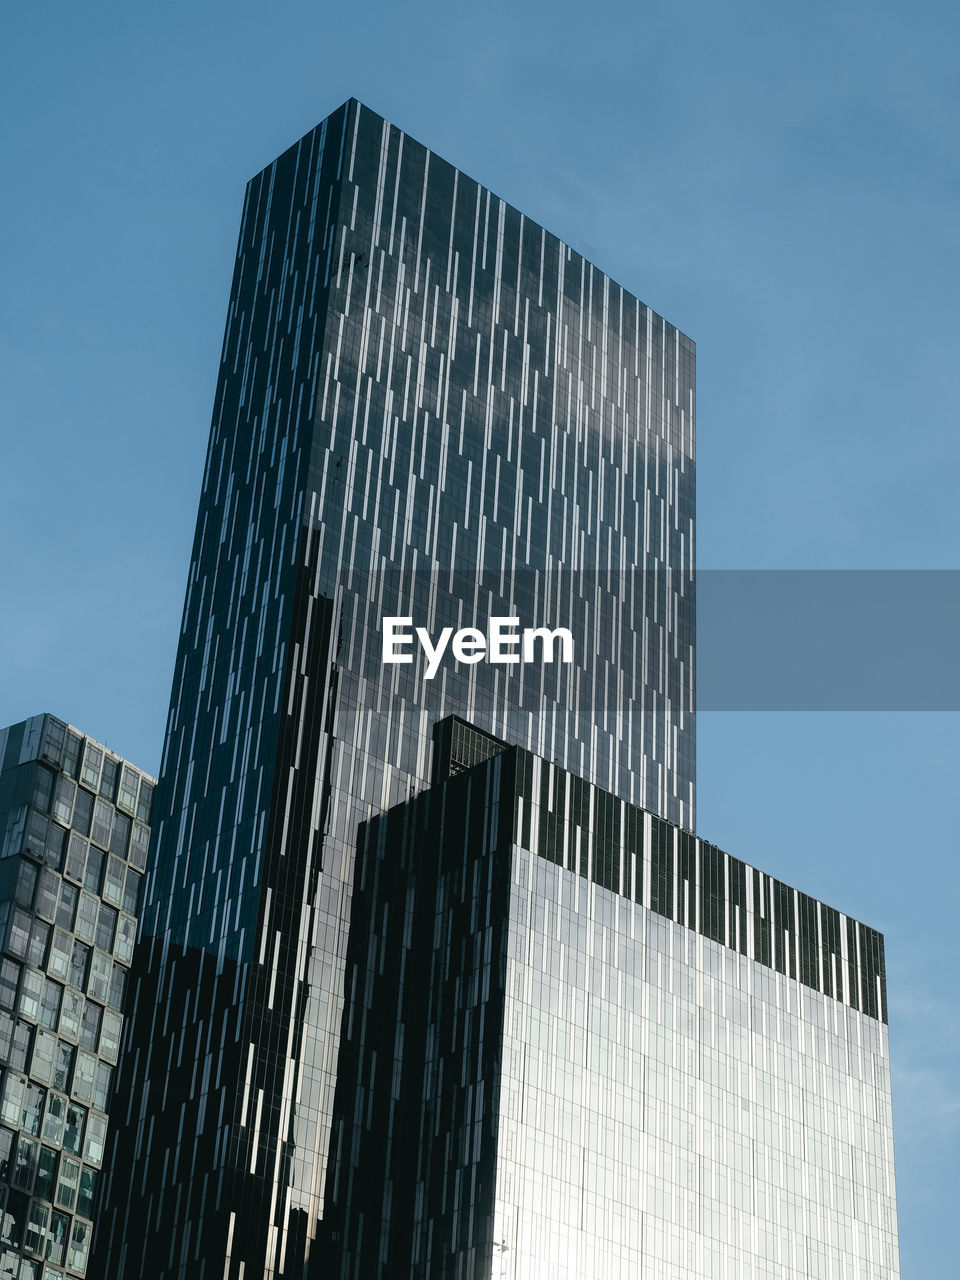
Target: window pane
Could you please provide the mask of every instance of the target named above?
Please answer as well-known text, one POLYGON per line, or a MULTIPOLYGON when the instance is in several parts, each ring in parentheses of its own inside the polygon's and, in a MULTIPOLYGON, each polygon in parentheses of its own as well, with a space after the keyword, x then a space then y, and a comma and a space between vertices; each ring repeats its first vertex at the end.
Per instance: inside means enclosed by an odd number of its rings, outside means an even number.
POLYGON ((73 929, 76 907, 79 895, 76 887, 62 880, 56 916, 56 923, 68 931, 73 929))
POLYGON ((90 835, 90 829, 94 800, 93 796, 82 788, 79 788, 77 792, 72 822, 72 826, 86 836, 90 835))
POLYGON ((64 1097, 51 1093, 48 1098, 46 1112, 44 1117, 42 1134, 44 1141, 60 1146, 63 1138, 67 1103, 64 1097))

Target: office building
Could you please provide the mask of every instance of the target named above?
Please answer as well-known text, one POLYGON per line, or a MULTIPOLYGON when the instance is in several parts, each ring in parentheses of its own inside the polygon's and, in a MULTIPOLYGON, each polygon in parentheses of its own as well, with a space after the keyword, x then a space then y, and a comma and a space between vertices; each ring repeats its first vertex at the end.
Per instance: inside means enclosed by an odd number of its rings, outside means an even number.
POLYGON ((0 1275, 6 1280, 59 1280, 87 1275, 93 1220, 108 1131, 107 1106, 121 1041, 122 1009, 133 949, 142 878, 147 859, 154 781, 140 770, 51 715, 40 715, 0 731, 0 1275))
POLYGON ((118 1146, 97 1257, 110 1277, 299 1276, 320 1230, 336 1073, 357 826, 429 783, 433 723, 454 711, 666 816, 693 823, 693 343, 545 230, 353 100, 256 176, 247 188, 157 796, 155 866, 143 912, 142 966, 132 986, 131 1043, 117 1115, 118 1146), (410 665, 382 665, 382 618, 406 616, 432 634, 515 615, 524 627, 567 627, 576 639, 573 663, 447 663, 428 681, 421 652, 410 665))
POLYGON ((440 725, 437 784, 361 827, 346 978, 347 991, 325 1220, 330 1236, 314 1276, 389 1280, 634 1280, 637 1276, 696 1280, 888 1280, 899 1275, 883 942, 877 932, 539 757, 450 721, 440 725))
POLYGON ((652 1276, 731 1275, 734 1255, 764 1275, 797 1275, 801 1247, 818 1266, 884 1266, 891 1224, 856 1226, 869 1173, 870 1215, 889 1210, 886 1091, 883 1041, 879 939, 694 839, 694 347, 687 338, 548 232, 353 100, 266 168, 247 186, 155 809, 155 833, 95 1259, 110 1280, 304 1280, 305 1276, 607 1279, 643 1258, 652 1276), (845 1111, 803 1111, 801 1035, 830 1040, 845 1111), (503 620, 511 634, 555 633, 550 662, 542 635, 519 662, 494 661, 503 620), (813 1245, 811 1213, 825 1206, 839 1218, 824 1261, 813 1245), (813 1144, 775 1168, 773 1127, 813 1144), (819 1140, 825 1159, 853 1162, 810 1189, 819 1140), (600 1090, 596 1105, 559 1106, 574 1088, 600 1090), (761 1113, 752 1131, 728 1114, 742 1103, 761 1113), (791 1257, 769 1260, 785 1223, 791 1257), (781 1179, 785 1201, 768 1207, 763 1190, 781 1179), (839 1123, 853 1125, 847 1147, 830 1146, 839 1123))

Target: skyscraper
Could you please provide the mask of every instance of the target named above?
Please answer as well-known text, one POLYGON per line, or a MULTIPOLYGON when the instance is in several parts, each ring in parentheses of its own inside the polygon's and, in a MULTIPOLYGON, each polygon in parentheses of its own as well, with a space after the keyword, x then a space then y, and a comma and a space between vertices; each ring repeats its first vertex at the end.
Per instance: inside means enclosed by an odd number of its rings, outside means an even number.
POLYGON ((451 712, 685 826, 694 823, 694 458, 694 345, 554 236, 353 100, 260 173, 247 187, 158 791, 155 846, 116 1129, 118 1142, 98 1256, 109 1276, 300 1276, 323 1217, 357 831, 361 822, 428 785, 434 723, 451 712), (445 661, 430 680, 420 648, 409 664, 383 664, 384 618, 405 618, 431 635, 515 617, 523 628, 569 629, 575 644, 571 663, 445 661))
POLYGON ((97 1262, 110 1280, 338 1276, 355 1280, 609 1280, 613 1276, 890 1279, 897 1274, 882 940, 871 930, 697 840, 694 828, 694 351, 690 341, 563 243, 353 100, 258 175, 247 188, 156 804, 153 864, 138 943, 97 1262))
POLYGON ((95 1203, 107 1137, 107 1104, 120 1045, 123 1000, 133 949, 140 891, 148 850, 153 779, 52 715, 39 715, 0 731, 0 1128, 0 1275, 11 1280, 56 1280, 87 1275, 95 1203))
POLYGON ((448 1280, 634 1280, 638 1276, 735 1280, 890 1280, 899 1275, 883 942, 875 931, 529 752, 475 737, 469 726, 447 724, 439 736, 454 743, 436 785, 361 827, 346 980, 347 989, 325 1220, 329 1237, 315 1277, 448 1280))

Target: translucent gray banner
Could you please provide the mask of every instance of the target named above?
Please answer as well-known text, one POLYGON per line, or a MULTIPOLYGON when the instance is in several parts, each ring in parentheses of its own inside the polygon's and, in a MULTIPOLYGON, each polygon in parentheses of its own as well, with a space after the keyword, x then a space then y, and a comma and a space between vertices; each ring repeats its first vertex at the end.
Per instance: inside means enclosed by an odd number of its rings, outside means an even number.
POLYGON ((960 711, 960 570, 700 570, 696 576, 697 612, 697 709, 701 711, 960 711))

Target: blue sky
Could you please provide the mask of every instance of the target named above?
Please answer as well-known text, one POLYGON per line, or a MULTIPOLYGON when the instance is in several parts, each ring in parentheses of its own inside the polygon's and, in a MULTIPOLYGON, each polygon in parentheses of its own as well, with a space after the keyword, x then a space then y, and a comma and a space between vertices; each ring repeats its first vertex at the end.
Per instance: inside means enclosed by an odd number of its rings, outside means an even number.
MULTIPOLYGON (((349 95, 358 97, 559 234, 698 341, 699 560, 707 568, 958 568, 958 166, 957 9, 934 3, 647 3, 323 6, 293 1, 77 5, 51 0, 6 11, 0 77, 3 171, 0 450, 0 724, 51 709, 150 769, 157 765, 244 182, 349 95)), ((958 716, 952 714, 705 714, 699 719, 700 830, 727 849, 884 930, 888 942, 903 1267, 905 1280, 947 1280, 957 1273, 951 1228, 960 1187, 960 1013, 956 977, 958 716)))

